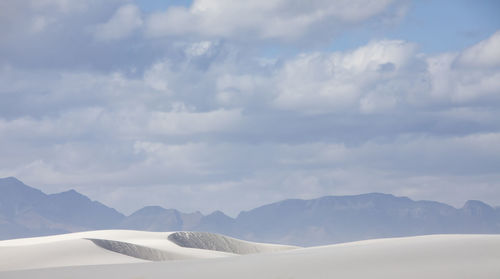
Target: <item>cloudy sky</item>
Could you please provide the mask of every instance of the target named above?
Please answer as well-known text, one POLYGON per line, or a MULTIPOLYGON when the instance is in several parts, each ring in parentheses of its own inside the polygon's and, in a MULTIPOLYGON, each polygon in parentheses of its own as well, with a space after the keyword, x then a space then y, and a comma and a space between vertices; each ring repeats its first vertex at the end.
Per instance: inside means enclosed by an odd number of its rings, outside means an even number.
POLYGON ((206 214, 218 208, 233 216, 240 211, 283 199, 378 192, 446 202, 460 208, 467 199, 477 199, 500 206, 500 16, 500 3, 495 0, 399 0, 263 0, 245 1, 223 0, 158 0, 154 1, 112 0, 2 0, 0 6, 0 177, 13 176, 48 193, 74 189, 128 214, 145 205, 159 205, 184 211, 200 210, 206 214))

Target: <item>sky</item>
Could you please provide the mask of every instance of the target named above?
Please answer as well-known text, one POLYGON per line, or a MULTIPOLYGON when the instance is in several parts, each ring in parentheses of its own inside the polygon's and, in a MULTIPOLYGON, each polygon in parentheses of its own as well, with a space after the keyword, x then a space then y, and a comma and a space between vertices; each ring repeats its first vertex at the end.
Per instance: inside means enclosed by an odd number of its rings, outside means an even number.
POLYGON ((187 212, 198 210, 206 214, 219 209, 232 216, 241 211, 284 199, 382 192, 419 200, 437 200, 460 208, 466 200, 475 199, 500 207, 500 2, 493 0, 420 0, 336 0, 263 0, 245 1, 223 0, 164 1, 102 0, 3 0, 0 4, 0 177, 13 176, 49 194, 73 189, 128 214, 146 205, 158 205, 187 212))

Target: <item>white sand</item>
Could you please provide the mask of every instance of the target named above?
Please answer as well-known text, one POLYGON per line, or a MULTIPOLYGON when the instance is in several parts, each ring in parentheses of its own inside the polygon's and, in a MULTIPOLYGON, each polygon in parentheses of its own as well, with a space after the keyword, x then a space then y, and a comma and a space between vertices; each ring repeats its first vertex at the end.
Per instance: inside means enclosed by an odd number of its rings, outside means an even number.
POLYGON ((210 233, 162 232, 151 232, 124 230, 102 230, 51 236, 0 241, 0 271, 86 265, 95 265, 125 263, 132 263, 156 261, 214 258, 234 256, 240 254, 269 252, 295 248, 289 246, 248 242, 210 233), (182 247, 169 240, 169 236, 175 236, 180 235, 191 248, 182 247), (216 250, 202 249, 196 249, 202 243, 207 244, 207 248, 217 248, 216 250))
MULTIPOLYGON (((0 279, 19 278, 181 278, 305 278, 451 278, 500 278, 500 235, 435 235, 428 236, 373 240, 310 248, 303 248, 286 251, 238 256, 227 256, 235 254, 213 251, 205 251, 212 257, 222 256, 222 258, 200 259, 177 261, 153 262, 134 263, 130 262, 121 264, 106 264, 100 261, 101 265, 81 266, 71 266, 33 270, 0 271, 0 279)), ((152 243, 145 240, 145 236, 151 233, 135 232, 137 238, 127 234, 128 240, 137 244, 152 247, 152 243)), ((0 261, 6 260, 4 248, 19 248, 24 246, 5 245, 0 241, 0 261)), ((122 232, 109 231, 106 235, 109 239, 116 239, 122 232)), ((175 249, 183 249, 188 254, 194 251, 199 252, 204 250, 176 246, 175 249)), ((25 242, 40 245, 40 241, 31 239, 25 242)), ((162 247, 167 248, 171 246, 162 242, 162 247)), ((6 254, 15 254, 21 252, 9 251, 6 254)), ((88 248, 87 253, 96 253, 88 248)), ((163 241, 165 235, 158 234, 163 241)), ((25 260, 25 265, 32 265, 25 260)), ((15 241, 22 244, 23 240, 15 241)), ((112 259, 119 261, 118 257, 112 259)))

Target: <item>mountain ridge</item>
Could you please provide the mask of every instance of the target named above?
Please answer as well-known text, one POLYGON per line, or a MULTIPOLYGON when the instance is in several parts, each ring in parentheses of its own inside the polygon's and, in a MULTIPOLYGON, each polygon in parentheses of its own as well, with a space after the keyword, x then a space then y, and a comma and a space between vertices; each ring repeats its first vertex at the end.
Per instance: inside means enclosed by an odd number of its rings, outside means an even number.
POLYGON ((447 233, 500 233, 500 207, 495 208, 483 202, 475 200, 468 200, 461 209, 440 202, 423 200, 415 201, 407 197, 397 197, 390 194, 374 193, 346 196, 326 196, 308 200, 300 199, 288 199, 260 206, 250 210, 241 211, 234 219, 218 210, 206 215, 199 212, 185 213, 175 209, 166 209, 160 206, 146 206, 127 216, 74 190, 48 195, 37 189, 27 185, 13 177, 0 178, 0 239, 45 235, 97 229, 127 229, 157 231, 203 231, 217 233, 252 241, 310 246, 384 237, 392 237, 447 233))

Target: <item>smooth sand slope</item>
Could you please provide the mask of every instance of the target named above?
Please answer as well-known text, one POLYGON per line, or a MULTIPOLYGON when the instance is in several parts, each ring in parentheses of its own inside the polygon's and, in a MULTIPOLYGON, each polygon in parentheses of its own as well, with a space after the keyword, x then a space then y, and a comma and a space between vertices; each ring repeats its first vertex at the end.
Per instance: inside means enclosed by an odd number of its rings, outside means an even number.
POLYGON ((271 252, 293 249, 293 246, 256 243, 244 241, 212 233, 186 232, 152 232, 121 230, 103 230, 51 236, 0 241, 0 271, 71 266, 147 262, 228 257, 243 254, 271 252))
MULTIPOLYGON (((180 278, 354 278, 500 278, 500 235, 440 235, 372 240, 309 248, 298 248, 245 242, 212 234, 198 233, 157 233, 113 231, 73 234, 61 236, 0 242, 0 262, 9 259, 9 254, 25 261, 3 265, 0 278, 180 278), (113 240, 119 243, 104 244, 110 246, 104 248, 88 239, 84 251, 84 255, 74 252, 72 259, 65 262, 60 259, 49 264, 45 259, 44 266, 63 266, 42 269, 12 270, 35 267, 35 262, 27 262, 27 249, 31 246, 33 252, 39 249, 45 249, 55 242, 74 242, 71 249, 85 247, 81 243, 85 238, 113 240), (131 249, 143 257, 148 257, 159 251, 167 253, 170 258, 160 263, 127 255, 131 249), (100 265, 72 266, 76 264, 96 264, 85 258, 100 253, 100 265), (142 251, 143 247, 156 251, 142 251), (24 251, 14 250, 25 247, 24 251), (175 260, 188 258, 192 260, 175 260)), ((52 257, 53 252, 38 252, 48 258, 52 257)), ((60 248, 54 249, 58 253, 60 248)))

